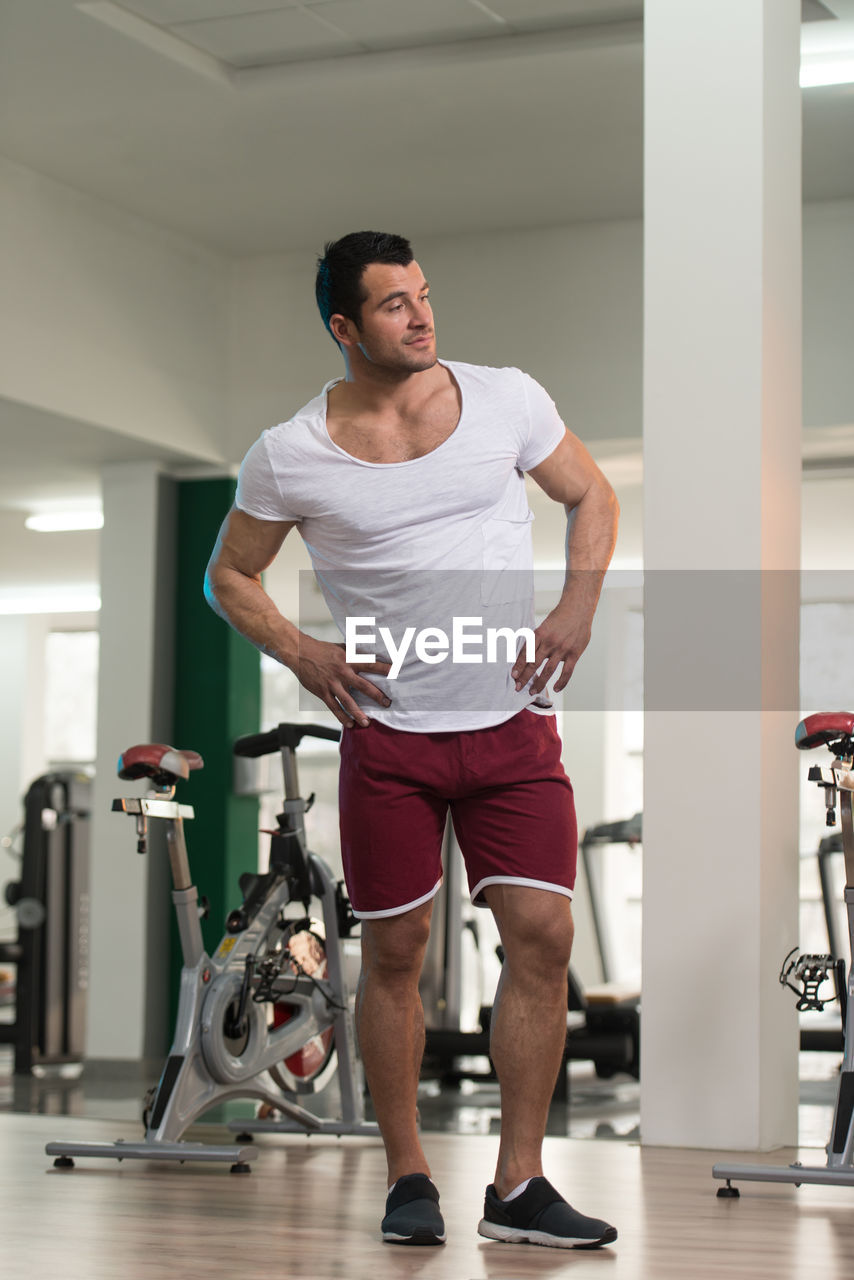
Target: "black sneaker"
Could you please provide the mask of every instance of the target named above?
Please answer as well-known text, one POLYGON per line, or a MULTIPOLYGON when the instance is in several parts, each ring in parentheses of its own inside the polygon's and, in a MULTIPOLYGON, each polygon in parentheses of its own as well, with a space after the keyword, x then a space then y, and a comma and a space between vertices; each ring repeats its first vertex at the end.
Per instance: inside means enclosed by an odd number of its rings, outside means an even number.
POLYGON ((478 1226, 478 1233, 486 1238, 509 1243, 525 1243, 562 1248, 590 1249, 615 1242, 618 1231, 601 1220, 587 1217, 574 1210, 543 1176, 532 1178, 525 1192, 508 1202, 500 1200, 493 1185, 486 1187, 484 1215, 478 1226))
POLYGON ((445 1243, 445 1226, 439 1207, 439 1192, 428 1175, 417 1173, 402 1177, 395 1183, 387 1198, 386 1213, 381 1225, 382 1237, 385 1242, 410 1245, 439 1245, 445 1243))

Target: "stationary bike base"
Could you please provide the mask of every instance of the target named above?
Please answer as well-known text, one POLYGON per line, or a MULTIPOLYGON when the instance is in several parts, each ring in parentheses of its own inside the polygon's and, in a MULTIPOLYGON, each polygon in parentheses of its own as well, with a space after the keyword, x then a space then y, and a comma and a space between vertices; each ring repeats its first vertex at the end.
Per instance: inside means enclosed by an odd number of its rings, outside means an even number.
POLYGON ((296 1134, 304 1136, 319 1135, 380 1137, 378 1124, 362 1119, 361 1105, 352 1103, 344 1108, 345 1114, 340 1117, 325 1119, 289 1100, 283 1099, 273 1105, 279 1114, 278 1118, 269 1117, 232 1121, 227 1124, 228 1130, 238 1135, 238 1140, 253 1134, 296 1134))
MULTIPOLYGON (((854 1169, 835 1168, 824 1166, 803 1166, 795 1164, 786 1166, 760 1165, 739 1165, 717 1164, 713 1167, 712 1174, 715 1179, 725 1180, 773 1182, 797 1185, 808 1184, 854 1186, 854 1169)), ((718 1194, 725 1189, 721 1188, 718 1194)))
POLYGON ((323 1119, 305 1112, 305 1120, 282 1119, 278 1120, 231 1121, 227 1126, 229 1131, 238 1135, 271 1134, 297 1134, 305 1136, 319 1135, 380 1137, 379 1126, 375 1122, 358 1120, 348 1121, 344 1119, 323 1119))
POLYGON ((88 1157, 124 1160, 155 1160, 173 1162, 223 1162, 235 1165, 246 1164, 256 1157, 257 1153, 251 1146, 225 1145, 220 1146, 209 1144, 189 1142, 128 1142, 118 1140, 112 1143, 82 1142, 51 1142, 45 1145, 46 1154, 60 1158, 55 1162, 58 1167, 70 1167, 66 1162, 69 1157, 88 1157))

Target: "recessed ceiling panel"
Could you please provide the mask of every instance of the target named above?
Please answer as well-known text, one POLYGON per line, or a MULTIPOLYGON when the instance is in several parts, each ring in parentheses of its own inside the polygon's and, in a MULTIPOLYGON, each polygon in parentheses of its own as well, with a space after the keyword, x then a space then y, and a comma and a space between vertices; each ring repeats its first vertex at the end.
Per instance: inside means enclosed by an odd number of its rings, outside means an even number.
POLYGON ((302 0, 117 0, 122 7, 158 25, 172 25, 183 22, 192 22, 224 17, 237 17, 264 11, 297 7, 302 0))
POLYGON ((236 67, 255 66, 270 63, 331 56, 358 51, 359 45, 346 35, 315 19, 305 5, 298 8, 278 9, 244 16, 172 25, 169 29, 180 38, 236 67))
POLYGON ((398 0, 324 0, 313 7, 321 18, 331 22, 371 49, 449 41, 481 36, 491 37, 504 32, 506 28, 487 13, 464 0, 398 0))
POLYGON ((643 0, 564 0, 484 0, 487 7, 519 29, 541 28, 545 26, 578 25, 589 25, 620 20, 634 20, 643 17, 643 0))

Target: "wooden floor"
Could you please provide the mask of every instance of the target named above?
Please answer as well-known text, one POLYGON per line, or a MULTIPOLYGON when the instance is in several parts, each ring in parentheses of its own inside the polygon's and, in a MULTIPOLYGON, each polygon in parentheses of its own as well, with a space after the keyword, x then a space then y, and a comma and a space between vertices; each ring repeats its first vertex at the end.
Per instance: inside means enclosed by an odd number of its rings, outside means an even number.
MULTIPOLYGON (((62 1280, 127 1280, 190 1277, 237 1280, 338 1280, 515 1280, 566 1275, 576 1280, 773 1280, 850 1280, 854 1273, 854 1189, 743 1184, 741 1200, 717 1200, 710 1170, 719 1153, 644 1148, 623 1143, 547 1138, 547 1175, 578 1208, 613 1222, 620 1238, 612 1248, 586 1253, 486 1242, 476 1234, 484 1183, 490 1179, 497 1142, 491 1137, 426 1134, 425 1143, 441 1193, 449 1242, 439 1249, 383 1245, 377 1232, 384 1198, 384 1160, 378 1143, 368 1140, 293 1137, 263 1138, 250 1176, 231 1175, 226 1167, 80 1161, 72 1171, 55 1171, 43 1145, 52 1139, 108 1140, 138 1137, 137 1125, 78 1118, 3 1113, 0 1117, 0 1273, 5 1280, 58 1277, 62 1280)), ((223 1134, 196 1130, 192 1136, 222 1140, 223 1134)), ((779 1153, 773 1159, 785 1163, 794 1153, 779 1153)), ((823 1162, 814 1150, 803 1158, 823 1162)))

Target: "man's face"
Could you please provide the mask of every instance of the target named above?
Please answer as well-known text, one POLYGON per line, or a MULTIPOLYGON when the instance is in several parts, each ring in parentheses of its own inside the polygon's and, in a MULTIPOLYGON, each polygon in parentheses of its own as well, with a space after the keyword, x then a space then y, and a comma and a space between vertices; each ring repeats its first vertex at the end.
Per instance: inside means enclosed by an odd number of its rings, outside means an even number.
POLYGON ((375 263, 366 267, 361 278, 365 297, 358 326, 351 323, 351 335, 365 360, 374 366, 401 372, 417 372, 432 368, 437 362, 433 317, 428 295, 429 290, 420 267, 415 260, 406 267, 375 263))

